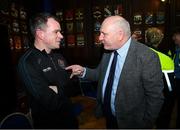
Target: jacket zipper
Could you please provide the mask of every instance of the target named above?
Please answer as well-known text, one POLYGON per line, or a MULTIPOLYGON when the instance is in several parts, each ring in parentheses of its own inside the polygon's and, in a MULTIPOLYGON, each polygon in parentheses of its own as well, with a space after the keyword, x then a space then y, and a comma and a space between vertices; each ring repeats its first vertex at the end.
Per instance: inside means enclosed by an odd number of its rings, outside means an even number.
POLYGON ((50 55, 49 57, 56 71, 57 69, 57 68, 54 61, 53 60, 53 59, 50 55))

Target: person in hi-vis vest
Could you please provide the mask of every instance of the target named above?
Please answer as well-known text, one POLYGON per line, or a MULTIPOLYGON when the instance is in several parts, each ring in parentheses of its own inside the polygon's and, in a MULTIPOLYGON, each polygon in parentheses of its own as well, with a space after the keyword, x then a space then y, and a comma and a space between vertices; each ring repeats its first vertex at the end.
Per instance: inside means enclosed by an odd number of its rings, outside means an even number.
POLYGON ((176 47, 175 50, 174 60, 175 68, 174 72, 175 74, 175 87, 177 98, 177 105, 178 103, 177 107, 178 105, 177 110, 177 115, 176 128, 180 128, 180 27, 178 27, 174 30, 172 38, 176 47))
POLYGON ((163 53, 158 50, 158 47, 159 45, 162 41, 164 37, 164 35, 161 30, 155 27, 151 27, 153 28, 149 28, 146 32, 146 44, 154 51, 158 54, 160 60, 161 66, 162 71, 164 75, 164 92, 163 90, 165 97, 165 101, 162 107, 161 111, 157 120, 156 127, 159 128, 169 128, 170 121, 171 117, 172 110, 174 105, 174 69, 174 64, 173 59, 170 58, 170 57, 163 53))

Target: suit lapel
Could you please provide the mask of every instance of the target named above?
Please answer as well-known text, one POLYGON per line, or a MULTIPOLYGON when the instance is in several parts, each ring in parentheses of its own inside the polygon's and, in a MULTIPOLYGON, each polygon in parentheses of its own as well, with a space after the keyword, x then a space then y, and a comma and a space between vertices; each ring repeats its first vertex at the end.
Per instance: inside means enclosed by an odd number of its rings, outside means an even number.
MULTIPOLYGON (((119 94, 122 88, 123 90, 123 86, 127 85, 126 84, 126 79, 127 79, 126 77, 128 76, 127 73, 130 69, 131 67, 132 69, 133 61, 135 55, 134 51, 135 53, 135 43, 132 41, 131 41, 129 49, 124 63, 121 73, 119 81, 117 90, 116 94, 119 94)), ((117 95, 115 100, 119 101, 120 100, 116 98, 120 97, 118 96, 117 95)))
MULTIPOLYGON (((102 81, 104 81, 105 76, 108 66, 110 58, 110 57, 112 53, 109 53, 105 54, 105 56, 102 67, 102 74, 101 76, 102 78, 101 77, 102 81)), ((102 82, 102 83, 103 83, 103 82, 102 82)))
POLYGON ((98 91, 96 92, 100 92, 98 94, 98 98, 99 98, 101 102, 102 96, 102 92, 103 84, 106 72, 108 65, 110 59, 111 53, 104 53, 101 64, 101 68, 100 72, 103 72, 99 74, 102 74, 100 76, 100 80, 98 85, 99 87, 98 86, 98 91))

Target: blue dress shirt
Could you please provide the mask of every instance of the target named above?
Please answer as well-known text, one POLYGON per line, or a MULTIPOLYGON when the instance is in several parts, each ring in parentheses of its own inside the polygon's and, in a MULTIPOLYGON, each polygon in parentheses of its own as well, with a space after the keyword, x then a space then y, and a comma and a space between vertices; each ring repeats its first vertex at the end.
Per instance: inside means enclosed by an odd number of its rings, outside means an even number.
MULTIPOLYGON (((119 80, 121 73, 125 60, 125 59, 127 55, 128 50, 131 42, 131 38, 129 38, 129 39, 122 47, 115 51, 119 52, 118 53, 117 62, 115 72, 114 80, 112 88, 111 99, 111 106, 112 114, 115 115, 115 104, 114 106, 115 101, 115 97, 119 81, 119 80)), ((112 53, 110 59, 106 73, 104 80, 102 92, 102 101, 104 100, 104 96, 105 88, 106 86, 109 73, 111 64, 114 56, 114 53, 112 53)))

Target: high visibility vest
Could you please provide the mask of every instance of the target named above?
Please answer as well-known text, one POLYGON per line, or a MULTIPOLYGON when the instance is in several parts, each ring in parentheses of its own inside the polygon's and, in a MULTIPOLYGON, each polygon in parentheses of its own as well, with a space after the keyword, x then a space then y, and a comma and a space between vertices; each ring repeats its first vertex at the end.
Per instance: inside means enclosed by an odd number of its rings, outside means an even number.
POLYGON ((161 68, 162 71, 165 77, 166 81, 169 91, 172 91, 172 88, 171 83, 169 78, 168 73, 174 73, 174 63, 173 59, 172 59, 168 56, 160 52, 155 50, 156 49, 151 48, 152 50, 158 54, 160 60, 161 68))
POLYGON ((170 56, 172 56, 172 53, 170 49, 168 52, 169 57, 170 56))
POLYGON ((151 49, 158 54, 160 61, 162 71, 165 70, 173 70, 174 72, 174 63, 173 59, 172 59, 168 56, 152 48, 151 49))

